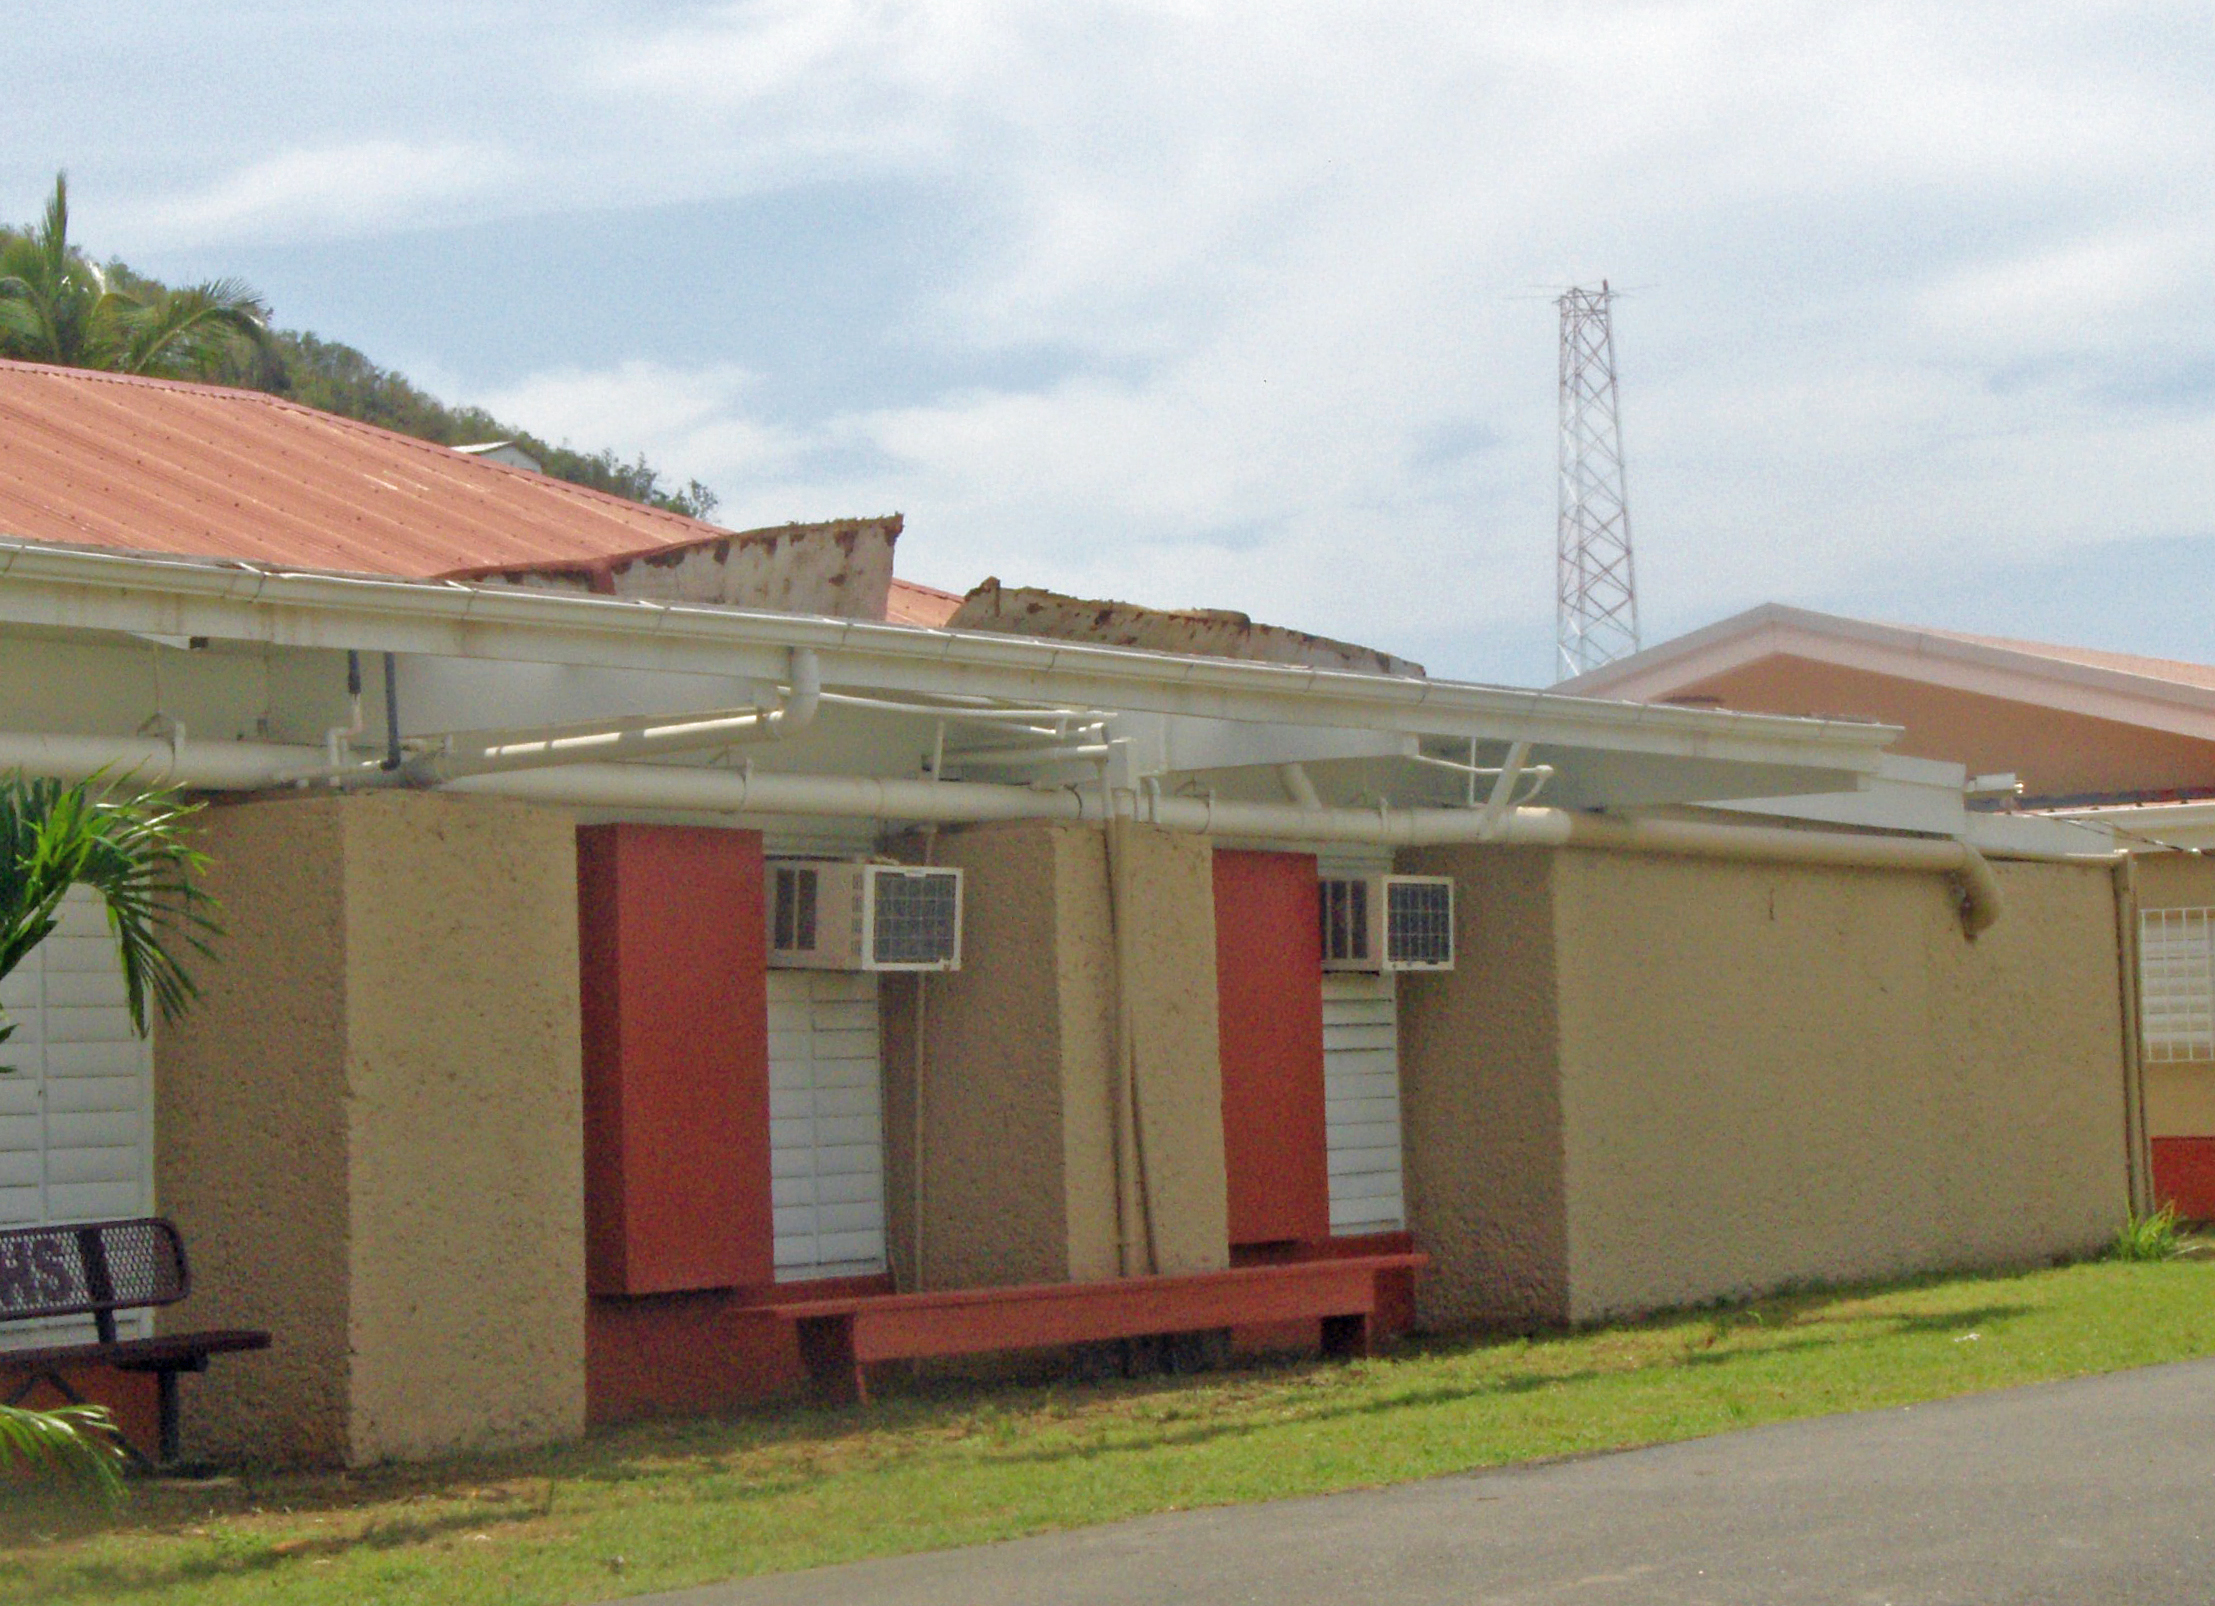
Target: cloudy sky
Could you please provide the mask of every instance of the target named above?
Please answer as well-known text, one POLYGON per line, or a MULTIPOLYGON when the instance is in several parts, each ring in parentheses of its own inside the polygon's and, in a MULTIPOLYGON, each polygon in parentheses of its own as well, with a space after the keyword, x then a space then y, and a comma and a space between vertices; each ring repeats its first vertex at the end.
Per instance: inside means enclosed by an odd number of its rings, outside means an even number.
POLYGON ((47 6, 10 23, 11 137, 0 150, 0 215, 27 219, 66 165, 85 244, 172 279, 244 274, 290 326, 311 328, 549 437, 634 452, 718 490, 730 525, 902 510, 904 573, 958 591, 984 576, 1165 605, 1217 605, 1406 652, 1441 672, 1529 684, 1551 679, 1556 315, 1548 296, 1566 283, 1613 282, 1645 637, 1650 643, 1761 601, 2215 660, 2215 37, 2205 5, 1563 5, 765 0, 765 4, 244 4, 47 6))

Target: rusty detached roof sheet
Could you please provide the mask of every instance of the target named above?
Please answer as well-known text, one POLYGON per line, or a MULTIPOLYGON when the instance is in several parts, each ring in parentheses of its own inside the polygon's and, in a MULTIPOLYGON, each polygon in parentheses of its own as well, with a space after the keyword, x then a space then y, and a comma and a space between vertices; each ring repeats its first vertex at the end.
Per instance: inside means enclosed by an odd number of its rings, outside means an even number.
POLYGON ((74 544, 242 560, 277 566, 429 578, 474 571, 588 563, 728 537, 719 527, 251 391, 0 360, 0 534, 74 544))
POLYGON ((1189 656, 1211 656, 1412 678, 1425 677, 1424 666, 1383 651, 1290 628, 1256 622, 1241 612, 1212 609, 1162 610, 1124 602, 1076 598, 1038 588, 1004 587, 995 576, 970 591, 944 625, 949 629, 1055 638, 1189 656))

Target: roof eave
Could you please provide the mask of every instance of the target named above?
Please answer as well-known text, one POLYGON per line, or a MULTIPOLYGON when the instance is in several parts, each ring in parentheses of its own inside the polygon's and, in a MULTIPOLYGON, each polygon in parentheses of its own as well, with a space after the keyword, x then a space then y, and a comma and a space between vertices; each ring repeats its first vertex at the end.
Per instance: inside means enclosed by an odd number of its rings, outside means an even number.
POLYGON ((2215 739, 2215 689, 2056 658, 1912 628, 1819 613, 1772 602, 1556 685, 1557 692, 1620 697, 1656 697, 1771 655, 1795 656, 1909 678, 1968 692, 2155 728, 2203 739, 2215 739), (1823 650, 1828 642, 1870 649, 1891 662, 1881 664, 1823 650))
POLYGON ((1344 726, 1642 752, 1735 763, 1799 766, 1853 775, 1873 773, 1896 727, 1669 707, 1441 680, 1402 678, 914 626, 473 585, 283 570, 233 562, 64 548, 0 538, 0 623, 211 638, 306 649, 352 649, 773 679, 784 675, 791 648, 813 648, 823 657, 825 682, 903 691, 1037 697, 1173 715, 1344 726))

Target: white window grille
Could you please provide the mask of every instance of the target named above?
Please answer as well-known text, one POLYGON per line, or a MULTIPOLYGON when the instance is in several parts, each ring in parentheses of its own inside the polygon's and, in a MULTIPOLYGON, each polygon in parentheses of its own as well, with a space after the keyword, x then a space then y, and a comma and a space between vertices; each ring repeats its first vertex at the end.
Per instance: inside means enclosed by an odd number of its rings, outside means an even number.
POLYGON ((2145 1058, 2150 1061, 2177 1061, 2215 1058, 2215 924, 2210 924, 2215 911, 2208 908, 2142 909, 2140 927, 2140 1007, 2145 1058))

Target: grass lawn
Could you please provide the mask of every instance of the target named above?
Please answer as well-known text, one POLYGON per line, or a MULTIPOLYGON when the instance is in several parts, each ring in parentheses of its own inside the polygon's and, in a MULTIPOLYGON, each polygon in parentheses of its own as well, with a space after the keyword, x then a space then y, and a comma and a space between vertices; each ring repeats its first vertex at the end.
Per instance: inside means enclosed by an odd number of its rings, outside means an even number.
POLYGON ((2008 1276, 1950 1278, 1879 1290, 1813 1293, 1543 1339, 1419 1344, 1375 1362, 1265 1366, 1187 1378, 1034 1388, 916 1390, 849 1411, 786 1410, 736 1420, 623 1428, 564 1449, 339 1475, 261 1475, 213 1484, 141 1484, 115 1514, 9 1493, 0 1516, 0 1601, 576 1602, 869 1556, 999 1539, 1171 1509, 1316 1493, 1533 1459, 1682 1439, 1779 1419, 1879 1407, 2215 1353, 2215 1261, 2149 1264, 2094 1263, 2008 1276))

